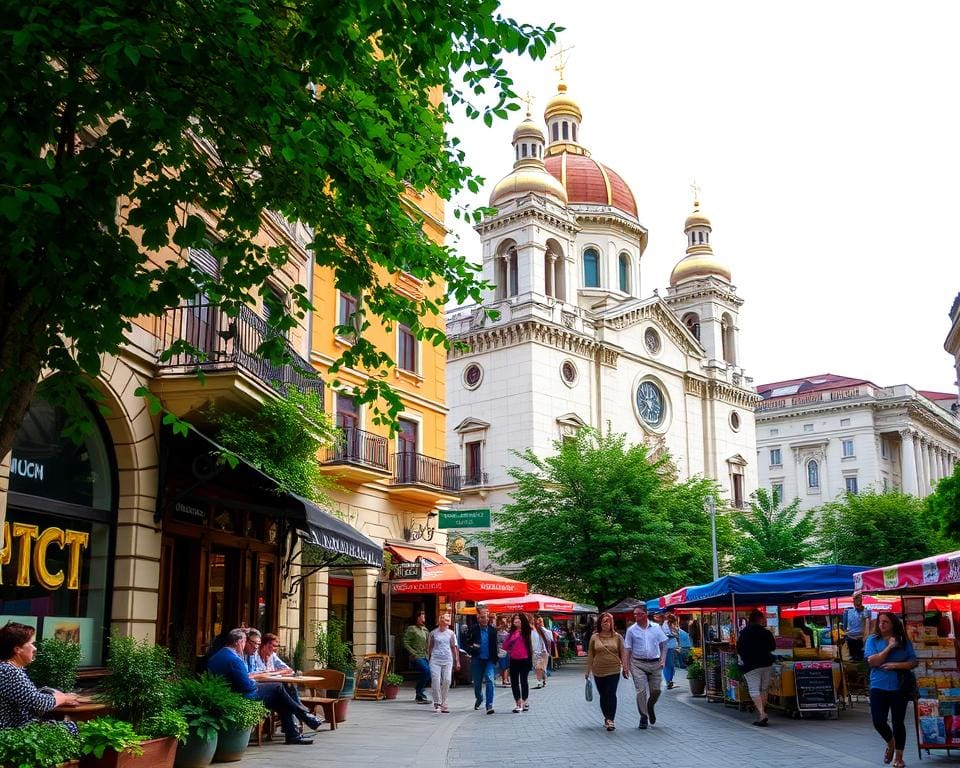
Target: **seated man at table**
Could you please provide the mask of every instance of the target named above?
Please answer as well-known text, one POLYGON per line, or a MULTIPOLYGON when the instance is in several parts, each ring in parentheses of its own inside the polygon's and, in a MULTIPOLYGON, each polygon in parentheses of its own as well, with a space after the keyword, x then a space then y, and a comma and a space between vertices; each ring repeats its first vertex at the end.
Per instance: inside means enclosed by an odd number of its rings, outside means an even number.
MULTIPOLYGON (((243 654, 247 641, 247 632, 242 629, 235 629, 230 631, 227 644, 211 657, 208 664, 208 672, 227 678, 232 690, 248 698, 260 700, 269 708, 279 713, 286 743, 307 745, 312 744, 313 740, 301 736, 295 722, 297 713, 304 714, 284 691, 282 686, 272 686, 267 690, 259 690, 256 682, 250 677, 243 654)), ((301 719, 315 729, 319 727, 319 721, 311 715, 304 715, 301 719)))
MULTIPOLYGON (((301 712, 309 714, 307 708, 302 705, 297 687, 293 685, 283 685, 280 678, 294 675, 294 670, 279 658, 276 651, 279 646, 279 637, 272 633, 261 634, 257 629, 248 629, 247 634, 247 643, 244 650, 245 657, 250 677, 257 682, 259 691, 269 687, 281 686, 301 712)), ((305 718, 304 722, 314 728, 312 721, 305 718)), ((321 717, 316 717, 318 726, 324 722, 321 717)))

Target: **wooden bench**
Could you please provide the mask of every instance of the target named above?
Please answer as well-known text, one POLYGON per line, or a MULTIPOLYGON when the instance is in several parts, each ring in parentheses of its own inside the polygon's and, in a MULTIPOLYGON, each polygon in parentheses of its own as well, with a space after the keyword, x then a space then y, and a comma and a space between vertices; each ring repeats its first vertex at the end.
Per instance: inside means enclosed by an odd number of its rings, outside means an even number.
POLYGON ((344 673, 336 670, 325 669, 309 671, 303 676, 317 679, 317 683, 310 686, 310 695, 301 696, 301 703, 309 709, 315 715, 317 707, 321 708, 324 718, 330 725, 330 730, 335 730, 337 726, 336 712, 335 705, 342 700, 340 693, 344 685, 344 673), (323 691, 324 696, 316 695, 318 691, 323 691))

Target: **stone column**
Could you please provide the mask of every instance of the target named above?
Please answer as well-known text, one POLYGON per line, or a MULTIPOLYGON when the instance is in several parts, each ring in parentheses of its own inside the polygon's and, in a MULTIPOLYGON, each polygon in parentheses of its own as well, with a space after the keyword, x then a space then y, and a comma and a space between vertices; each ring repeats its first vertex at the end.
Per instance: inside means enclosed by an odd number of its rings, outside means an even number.
POLYGON ((921 453, 921 463, 917 466, 922 467, 922 480, 919 495, 922 499, 931 493, 931 472, 929 448, 929 443, 925 438, 920 438, 918 442, 921 453))
POLYGON ((547 253, 545 282, 547 296, 556 297, 555 284, 555 270, 556 254, 552 253, 547 253))
POLYGON ((918 488, 917 467, 913 432, 910 430, 904 430, 900 432, 901 442, 901 485, 904 492, 915 496, 918 495, 918 488))

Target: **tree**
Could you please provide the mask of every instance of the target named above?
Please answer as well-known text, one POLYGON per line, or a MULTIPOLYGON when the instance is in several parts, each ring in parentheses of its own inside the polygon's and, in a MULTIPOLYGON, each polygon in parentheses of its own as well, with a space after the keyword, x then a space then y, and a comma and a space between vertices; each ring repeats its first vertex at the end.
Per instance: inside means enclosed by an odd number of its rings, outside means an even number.
POLYGON ((769 494, 761 487, 752 496, 748 511, 735 511, 732 515, 732 525, 739 536, 731 563, 731 569, 737 573, 749 573, 788 569, 810 564, 818 555, 818 547, 812 539, 816 526, 814 516, 799 510, 799 498, 783 507, 777 493, 769 494))
POLYGON ((927 497, 925 501, 929 520, 939 528, 943 534, 952 539, 960 538, 960 462, 954 466, 952 475, 942 478, 938 483, 934 493, 927 497))
POLYGON ((833 562, 871 566, 879 566, 922 558, 950 548, 926 514, 923 501, 898 490, 885 492, 869 492, 861 494, 849 494, 820 508, 819 545, 825 553, 830 553, 833 562))
MULTIPOLYGON (((708 580, 712 570, 710 520, 704 510, 704 499, 716 490, 713 482, 699 478, 679 483, 672 482, 673 468, 666 454, 653 457, 645 445, 627 445, 625 435, 582 429, 575 439, 555 443, 556 454, 544 459, 529 450, 516 454, 531 468, 513 467, 508 471, 517 484, 511 502, 494 514, 495 530, 479 538, 491 549, 499 563, 519 563, 521 576, 537 589, 605 607, 627 596, 654 597, 682 585, 708 580)), ((719 542, 729 544, 728 528, 718 515, 719 542)))
MULTIPOLYGON (((68 388, 99 374, 101 355, 118 352, 134 316, 155 316, 202 291, 230 315, 288 259, 284 248, 264 248, 255 239, 265 210, 305 223, 316 235, 311 247, 317 264, 334 270, 338 288, 363 298, 367 315, 408 326, 418 338, 444 345, 445 334, 421 321, 441 311, 446 300, 416 299, 394 291, 379 275, 405 271, 429 284, 445 281, 447 297, 479 299, 481 286, 474 265, 423 235, 419 211, 404 201, 404 190, 434 190, 445 200, 461 187, 480 187, 456 138, 443 138, 454 106, 489 123, 518 108, 501 56, 516 51, 543 58, 557 30, 523 25, 495 14, 498 0, 389 0, 352 1, 172 0, 38 0, 4 5, 0 33, 4 62, 0 96, 4 107, 0 133, 0 303, 0 457, 8 454, 43 369, 68 373, 50 393, 69 406, 80 401, 68 388), (192 247, 210 247, 222 266, 217 280, 167 256, 192 247), (216 216, 210 230, 199 211, 216 216)), ((382 375, 394 362, 360 336, 335 364, 371 371, 364 402, 385 403, 386 416, 393 419, 401 404, 382 375)), ((291 327, 310 305, 302 286, 293 295, 292 315, 275 299, 270 322, 278 331, 291 327)), ((273 359, 284 358, 282 334, 272 334, 259 351, 273 359)))

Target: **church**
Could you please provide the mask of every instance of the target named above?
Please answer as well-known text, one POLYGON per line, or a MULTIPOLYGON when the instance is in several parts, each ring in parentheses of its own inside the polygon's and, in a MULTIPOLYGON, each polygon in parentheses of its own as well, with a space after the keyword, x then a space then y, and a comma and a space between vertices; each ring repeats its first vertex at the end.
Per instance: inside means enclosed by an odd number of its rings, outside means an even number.
MULTIPOLYGON (((682 480, 697 475, 714 478, 731 505, 744 506, 757 483, 754 408, 759 399, 739 357, 739 315, 743 300, 737 295, 729 267, 712 252, 710 219, 701 211, 698 198, 683 226, 686 253, 680 252, 666 291, 643 291, 642 259, 648 240, 631 187, 617 172, 596 160, 581 138, 582 111, 561 78, 557 92, 546 104, 543 127, 528 113, 512 134, 513 168, 493 189, 488 205, 497 211, 475 226, 482 243, 482 277, 494 286, 482 304, 455 308, 447 313, 447 335, 464 345, 450 350, 447 368, 447 458, 462 466, 460 509, 496 509, 509 502, 514 485, 506 470, 520 461, 511 451, 529 448, 542 457, 555 453, 554 443, 586 426, 627 434, 628 441, 668 451, 682 480), (496 310, 494 320, 484 310, 496 310)), ((480 549, 478 568, 496 569, 480 549)))

